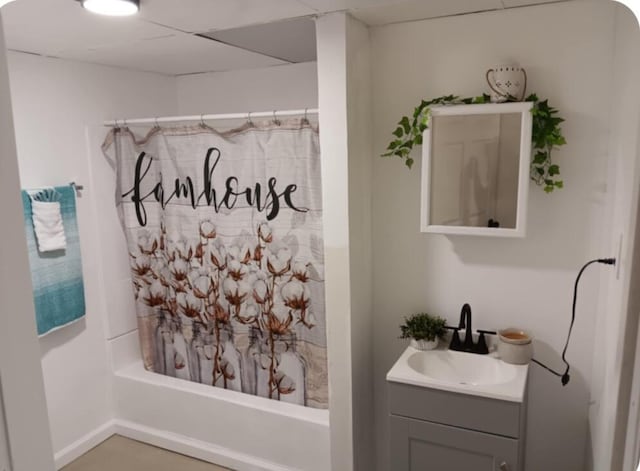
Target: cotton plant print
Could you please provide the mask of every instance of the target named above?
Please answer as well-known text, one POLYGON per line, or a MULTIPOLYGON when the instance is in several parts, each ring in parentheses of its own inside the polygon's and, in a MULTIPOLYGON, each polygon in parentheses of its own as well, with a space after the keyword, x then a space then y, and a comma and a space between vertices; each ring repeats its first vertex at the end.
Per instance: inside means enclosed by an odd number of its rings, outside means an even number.
POLYGON ((316 130, 297 120, 290 125, 265 126, 223 136, 197 127, 157 131, 140 142, 128 131, 108 135, 104 148, 118 160, 119 209, 127 237, 144 367, 158 373, 280 401, 320 408, 328 407, 323 265, 319 153, 316 130), (206 157, 216 155, 215 163, 206 157))
POLYGON ((313 330, 316 316, 310 311, 311 294, 307 285, 313 272, 321 282, 313 265, 296 260, 290 248, 275 238, 268 223, 259 224, 254 235, 246 234, 228 248, 217 240, 216 226, 211 220, 200 222, 199 239, 188 239, 183 233, 171 239, 163 226, 158 234, 152 234, 147 230, 139 230, 137 242, 130 253, 136 300, 158 310, 159 319, 157 344, 160 349, 155 370, 199 382, 208 382, 212 385, 251 393, 262 392, 265 397, 280 399, 282 395, 290 395, 304 387, 304 371, 294 369, 286 373, 282 354, 295 356, 295 326, 313 330), (263 371, 255 371, 256 378, 245 378, 244 389, 241 379, 241 361, 232 342, 233 326, 232 320, 249 327, 254 336, 266 348, 251 352, 250 360, 263 371), (190 346, 185 342, 184 331, 177 330, 182 316, 186 317, 191 325, 190 346))

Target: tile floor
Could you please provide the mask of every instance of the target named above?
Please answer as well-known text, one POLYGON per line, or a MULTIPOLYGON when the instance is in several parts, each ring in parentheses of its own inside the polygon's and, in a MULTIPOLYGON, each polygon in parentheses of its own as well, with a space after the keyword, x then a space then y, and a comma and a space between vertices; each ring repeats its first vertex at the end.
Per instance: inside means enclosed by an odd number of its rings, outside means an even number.
POLYGON ((62 471, 175 471, 232 471, 227 469, 165 450, 116 435, 110 438, 62 469, 62 471))

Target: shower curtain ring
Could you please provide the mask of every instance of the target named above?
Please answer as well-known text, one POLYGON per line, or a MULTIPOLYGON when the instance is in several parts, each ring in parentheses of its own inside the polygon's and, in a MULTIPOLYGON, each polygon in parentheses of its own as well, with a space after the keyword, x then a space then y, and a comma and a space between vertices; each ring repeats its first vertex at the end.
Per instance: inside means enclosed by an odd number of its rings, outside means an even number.
POLYGON ((204 116, 202 113, 200 116, 200 123, 202 127, 205 127, 204 116))
POLYGON ((127 127, 127 120, 126 119, 122 120, 124 121, 124 124, 123 124, 126 129, 127 127))
POLYGON ((304 113, 304 123, 307 124, 308 122, 308 108, 305 108, 304 113))
POLYGON ((251 112, 248 112, 247 119, 247 123, 249 126, 253 126, 253 123, 251 119, 251 112))
POLYGON ((118 119, 116 117, 115 122, 114 128, 116 129, 119 129, 118 123, 118 119))
POLYGON ((276 114, 276 110, 274 110, 273 113, 273 123, 278 126, 280 126, 280 121, 277 119, 276 114))
POLYGON ((158 121, 158 118, 156 117, 155 116, 154 120, 156 128, 160 128, 158 121))

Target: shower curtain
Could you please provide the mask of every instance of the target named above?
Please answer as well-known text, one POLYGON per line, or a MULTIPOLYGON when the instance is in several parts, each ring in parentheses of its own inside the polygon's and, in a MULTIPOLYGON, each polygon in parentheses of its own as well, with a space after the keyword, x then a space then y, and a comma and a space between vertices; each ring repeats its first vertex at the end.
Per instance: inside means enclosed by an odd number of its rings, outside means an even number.
POLYGON ((222 134, 205 125, 174 128, 155 128, 141 139, 126 128, 111 130, 102 149, 117 169, 116 202, 127 239, 144 368, 158 373, 277 400, 318 408, 328 407, 321 186, 318 132, 305 119, 280 122, 249 123, 238 129, 222 134))

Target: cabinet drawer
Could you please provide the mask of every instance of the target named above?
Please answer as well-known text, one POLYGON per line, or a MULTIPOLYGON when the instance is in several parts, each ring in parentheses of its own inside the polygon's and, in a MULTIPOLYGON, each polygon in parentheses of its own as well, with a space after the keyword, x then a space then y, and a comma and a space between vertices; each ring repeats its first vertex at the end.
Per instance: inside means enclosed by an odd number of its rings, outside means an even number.
POLYGON ((523 404, 486 398, 433 389, 424 388, 393 382, 388 382, 389 394, 389 410, 391 414, 408 417, 480 431, 515 438, 520 438, 521 413, 523 414, 523 404))
POLYGON ((518 440, 416 420, 391 415, 390 420, 391 444, 391 470, 396 471, 515 471, 520 471, 520 464, 518 460, 518 440))

